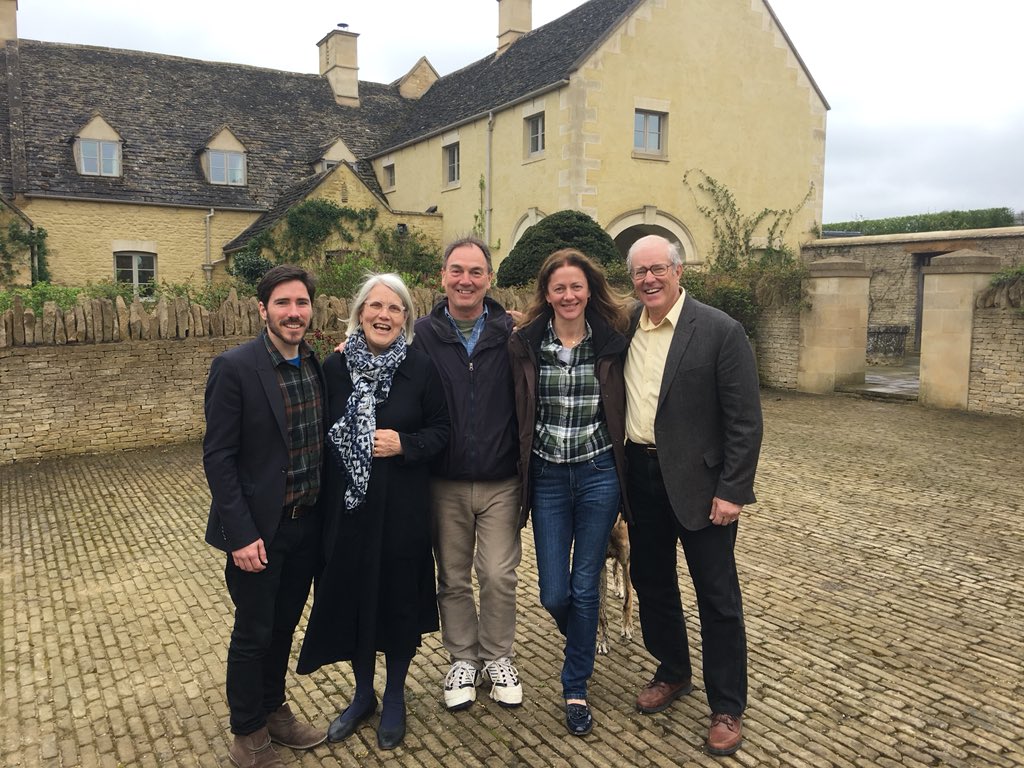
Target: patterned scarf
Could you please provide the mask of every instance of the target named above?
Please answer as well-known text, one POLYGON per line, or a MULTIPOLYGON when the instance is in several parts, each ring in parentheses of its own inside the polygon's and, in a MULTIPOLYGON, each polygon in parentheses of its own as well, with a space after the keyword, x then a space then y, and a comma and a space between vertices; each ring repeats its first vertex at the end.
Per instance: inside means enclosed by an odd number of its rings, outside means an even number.
POLYGON ((329 430, 327 440, 334 449, 333 453, 346 475, 345 510, 350 512, 364 502, 369 482, 376 425, 376 405, 386 401, 389 395, 394 373, 406 357, 407 348, 404 330, 383 354, 375 356, 368 350, 363 329, 359 329, 347 339, 344 353, 353 388, 341 417, 329 430))

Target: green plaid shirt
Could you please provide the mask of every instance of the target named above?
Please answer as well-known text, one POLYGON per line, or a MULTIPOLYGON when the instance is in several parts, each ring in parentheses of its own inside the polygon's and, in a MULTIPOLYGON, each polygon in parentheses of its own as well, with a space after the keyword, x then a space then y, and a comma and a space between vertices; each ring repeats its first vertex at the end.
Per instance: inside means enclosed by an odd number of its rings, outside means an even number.
POLYGON ((299 345, 300 366, 296 366, 283 357, 269 338, 268 332, 264 330, 262 335, 275 369, 284 399, 289 455, 289 463, 284 501, 284 506, 315 503, 320 490, 320 475, 323 438, 323 400, 320 381, 313 361, 314 352, 303 340, 299 345))
POLYGON ((532 451, 545 460, 557 463, 574 463, 588 460, 608 450, 611 446, 611 440, 602 409, 599 384, 595 371, 595 352, 589 323, 584 338, 575 348, 569 350, 568 363, 562 362, 557 355, 562 348, 550 321, 540 348, 537 418, 532 451))

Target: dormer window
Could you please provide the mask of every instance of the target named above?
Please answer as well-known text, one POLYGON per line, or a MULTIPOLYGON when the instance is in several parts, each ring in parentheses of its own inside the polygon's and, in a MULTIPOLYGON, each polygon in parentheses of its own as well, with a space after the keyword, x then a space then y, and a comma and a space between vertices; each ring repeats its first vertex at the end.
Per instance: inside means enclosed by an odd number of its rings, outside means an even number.
POLYGON ((227 126, 222 126, 209 140, 200 156, 203 171, 208 182, 215 185, 243 186, 247 185, 247 159, 246 148, 227 126))
POLYGON ((84 175, 121 176, 120 147, 120 142, 94 140, 90 139, 79 139, 79 172, 84 175))
POLYGON ((118 132, 98 113, 94 113, 92 117, 77 133, 74 138, 73 150, 76 167, 80 174, 92 176, 117 177, 122 176, 122 139, 118 132))
POLYGON ((209 179, 211 184, 242 186, 246 185, 246 161, 245 154, 241 152, 217 150, 207 150, 208 157, 209 179))

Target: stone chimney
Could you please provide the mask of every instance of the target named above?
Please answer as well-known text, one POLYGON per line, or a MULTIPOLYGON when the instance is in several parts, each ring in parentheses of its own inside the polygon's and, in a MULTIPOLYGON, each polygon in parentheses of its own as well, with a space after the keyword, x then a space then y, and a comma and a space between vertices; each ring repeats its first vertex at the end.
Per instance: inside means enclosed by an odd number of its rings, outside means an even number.
POLYGON ((498 42, 497 55, 501 55, 517 40, 532 29, 532 0, 498 0, 499 6, 498 42))
POLYGON ((359 107, 358 69, 357 58, 357 42, 358 34, 341 29, 332 31, 318 43, 319 53, 320 74, 328 79, 332 87, 336 101, 340 105, 359 107))
POLYGON ((18 5, 17 0, 0 0, 0 45, 10 41, 18 40, 16 18, 18 5))

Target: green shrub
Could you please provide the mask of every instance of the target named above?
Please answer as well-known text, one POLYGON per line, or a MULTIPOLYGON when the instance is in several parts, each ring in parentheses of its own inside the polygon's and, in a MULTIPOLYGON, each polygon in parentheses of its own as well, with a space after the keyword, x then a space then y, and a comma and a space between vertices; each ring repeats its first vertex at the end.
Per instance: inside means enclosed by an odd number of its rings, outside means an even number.
POLYGON ((423 233, 414 229, 403 231, 382 228, 375 231, 377 258, 381 270, 399 273, 410 288, 417 286, 422 286, 437 289, 440 285, 439 279, 441 264, 440 248, 434 241, 423 233))
POLYGON ((31 308, 36 315, 40 315, 46 302, 52 301, 63 310, 69 309, 75 305, 77 297, 82 289, 59 286, 55 286, 47 282, 41 282, 29 287, 19 287, 0 292, 0 312, 7 311, 13 304, 14 295, 20 296, 25 307, 31 308))
POLYGON ((264 275, 273 267, 274 263, 262 255, 263 239, 258 238, 253 241, 243 250, 234 255, 231 265, 227 270, 230 275, 235 278, 239 286, 243 286, 254 295, 257 286, 264 275))
MULTIPOLYGON (((498 287, 512 287, 532 285, 535 281, 541 265, 550 254, 562 248, 576 248, 607 269, 623 263, 613 240, 591 217, 579 211, 563 210, 546 217, 526 231, 499 267, 496 281, 498 287)), ((626 269, 622 265, 619 271, 624 274, 626 269)))
POLYGON ((328 260, 317 272, 316 277, 317 286, 316 290, 318 295, 331 296, 339 298, 349 298, 353 297, 368 273, 380 271, 379 264, 372 258, 364 254, 358 254, 352 253, 328 260))
POLYGON ((742 324, 748 336, 753 336, 756 331, 758 311, 753 289, 747 280, 735 273, 702 271, 687 267, 683 272, 681 283, 688 295, 701 302, 722 310, 742 324))

